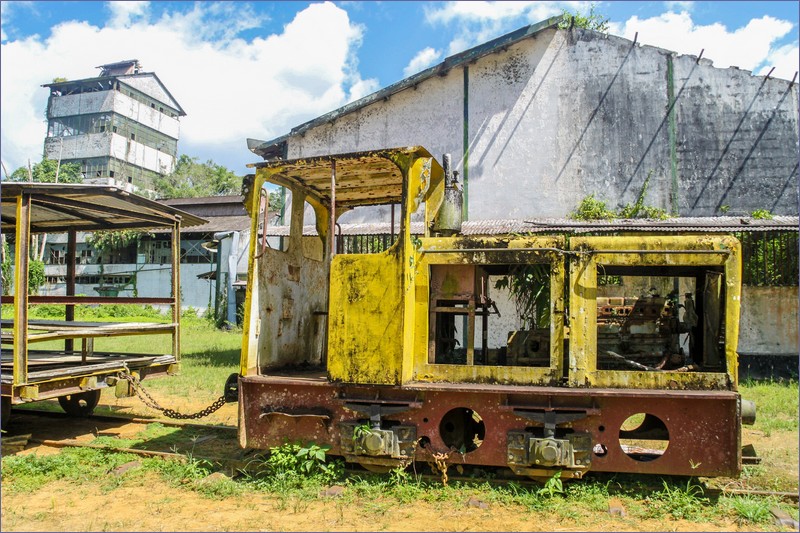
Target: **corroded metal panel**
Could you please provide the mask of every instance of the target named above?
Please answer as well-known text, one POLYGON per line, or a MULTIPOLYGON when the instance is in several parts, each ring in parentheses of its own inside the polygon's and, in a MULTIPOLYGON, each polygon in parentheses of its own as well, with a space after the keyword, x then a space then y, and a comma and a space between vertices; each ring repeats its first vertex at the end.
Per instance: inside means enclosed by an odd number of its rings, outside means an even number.
POLYGON ((305 258, 300 232, 293 229, 302 227, 303 196, 296 194, 292 203, 293 234, 288 238, 288 247, 286 251, 268 248, 264 250, 257 263, 258 286, 260 291, 257 306, 250 310, 258 315, 257 366, 265 368, 304 364, 320 365, 324 359, 322 348, 325 336, 325 313, 327 309, 328 262, 305 258))

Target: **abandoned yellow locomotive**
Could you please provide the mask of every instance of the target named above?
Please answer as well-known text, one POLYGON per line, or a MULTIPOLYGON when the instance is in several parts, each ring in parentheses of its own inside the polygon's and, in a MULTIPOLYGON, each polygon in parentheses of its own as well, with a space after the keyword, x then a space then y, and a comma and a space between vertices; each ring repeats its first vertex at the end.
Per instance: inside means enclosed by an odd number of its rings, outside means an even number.
POLYGON ((589 471, 712 476, 738 474, 741 469, 741 424, 754 418, 754 407, 737 393, 737 344, 740 295, 740 244, 732 236, 695 230, 648 227, 646 232, 614 223, 528 224, 522 229, 461 222, 460 191, 446 155, 442 165, 422 147, 411 147, 253 164, 257 172, 246 180, 246 203, 252 222, 242 356, 238 385, 240 446, 263 449, 290 441, 312 441, 373 471, 406 466, 412 459, 509 468, 518 475, 543 478, 560 471, 563 478, 580 478, 589 471), (337 249, 338 216, 351 209, 399 205, 398 224, 392 224, 390 246, 377 253, 351 253, 337 249), (276 241, 268 239, 268 182, 291 192, 287 234, 276 241))

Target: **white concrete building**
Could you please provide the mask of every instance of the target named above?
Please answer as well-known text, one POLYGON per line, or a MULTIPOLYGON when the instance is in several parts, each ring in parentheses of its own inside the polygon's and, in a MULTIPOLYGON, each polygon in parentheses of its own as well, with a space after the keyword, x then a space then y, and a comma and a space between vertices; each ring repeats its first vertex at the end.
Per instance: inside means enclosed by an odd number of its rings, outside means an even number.
POLYGON ((101 72, 98 77, 72 81, 60 81, 43 85, 51 90, 47 110, 48 128, 44 146, 45 157, 67 163, 79 163, 85 182, 102 182, 131 189, 151 190, 154 177, 172 172, 176 164, 177 146, 180 130, 179 117, 186 115, 183 109, 166 88, 154 72, 141 72, 139 61, 134 59, 100 66, 101 72))

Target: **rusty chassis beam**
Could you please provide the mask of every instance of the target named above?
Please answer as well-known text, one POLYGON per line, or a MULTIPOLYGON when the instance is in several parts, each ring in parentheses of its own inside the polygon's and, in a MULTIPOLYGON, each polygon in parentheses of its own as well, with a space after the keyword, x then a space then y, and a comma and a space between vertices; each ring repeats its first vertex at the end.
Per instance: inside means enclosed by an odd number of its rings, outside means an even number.
MULTIPOLYGON (((550 388, 546 387, 495 387, 461 384, 375 388, 368 385, 352 385, 265 376, 240 377, 240 446, 263 449, 281 444, 287 440, 308 441, 330 446, 333 455, 351 455, 343 449, 343 423, 365 423, 368 417, 350 409, 344 404, 363 403, 406 405, 408 409, 380 417, 386 428, 396 425, 415 428, 416 438, 425 443, 416 447, 415 459, 429 461, 434 453, 446 453, 449 463, 504 467, 509 466, 509 434, 541 435, 550 412, 557 416, 556 438, 582 437, 590 443, 589 450, 583 450, 591 465, 564 472, 571 477, 580 477, 587 471, 704 476, 735 476, 741 471, 740 399, 738 394, 730 391, 684 391, 550 388), (667 447, 663 454, 637 459, 638 452, 619 439, 636 439, 620 428, 630 416, 639 413, 649 414, 661 420, 668 434, 667 447), (458 452, 460 445, 470 445, 470 434, 463 443, 448 441, 448 422, 454 410, 477 413, 484 432, 476 449, 458 452), (570 419, 571 413, 583 413, 579 419, 570 419)), ((392 457, 363 455, 364 464, 392 457)))

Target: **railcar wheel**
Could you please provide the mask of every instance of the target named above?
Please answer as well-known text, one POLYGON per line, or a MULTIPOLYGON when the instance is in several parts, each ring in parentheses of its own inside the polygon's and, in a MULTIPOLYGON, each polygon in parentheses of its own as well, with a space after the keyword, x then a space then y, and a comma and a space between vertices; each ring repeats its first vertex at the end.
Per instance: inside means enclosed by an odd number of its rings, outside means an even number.
POLYGON ((395 467, 387 465, 383 465, 366 463, 359 463, 362 467, 370 472, 378 474, 385 474, 391 472, 395 467))
POLYGON ((10 417, 12 404, 11 402, 11 398, 4 396, 1 401, 2 409, 0 413, 0 428, 5 429, 7 426, 10 417))
POLYGON ((59 403, 63 410, 71 416, 78 417, 85 417, 91 415, 97 405, 98 405, 101 393, 100 389, 88 391, 64 396, 58 398, 59 403))

